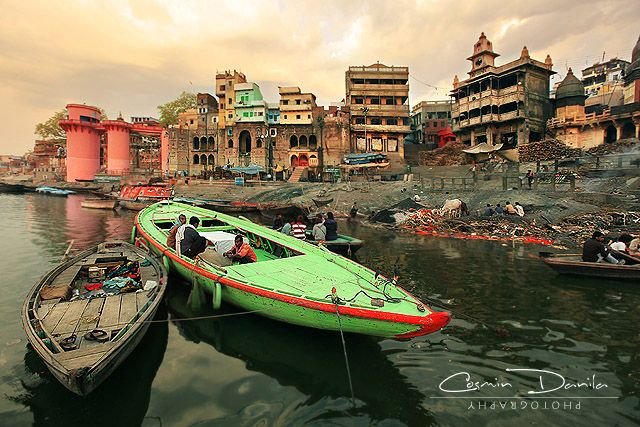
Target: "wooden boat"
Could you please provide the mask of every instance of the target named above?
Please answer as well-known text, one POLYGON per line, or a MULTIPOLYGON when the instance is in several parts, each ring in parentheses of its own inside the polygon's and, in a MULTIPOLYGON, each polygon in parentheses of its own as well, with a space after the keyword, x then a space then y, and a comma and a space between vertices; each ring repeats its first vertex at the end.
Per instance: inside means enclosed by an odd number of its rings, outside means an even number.
POLYGON ((294 219, 301 215, 305 218, 311 213, 308 208, 295 205, 279 205, 271 203, 262 203, 259 208, 261 217, 264 222, 270 224, 272 223, 277 214, 282 214, 285 221, 286 220, 294 219))
POLYGON ((542 260, 550 267, 560 274, 564 274, 595 277, 611 279, 630 280, 640 280, 640 264, 632 265, 621 265, 604 262, 597 263, 595 262, 586 262, 582 260, 580 255, 575 255, 561 256, 548 253, 541 253, 542 260))
POLYGON ((207 209, 214 210, 218 212, 229 213, 242 213, 259 212, 259 205, 256 203, 245 202, 239 201, 230 201, 226 202, 218 201, 207 201, 205 200, 202 206, 207 209))
POLYGON ((393 338, 406 339, 438 331, 450 321, 449 313, 432 311, 406 291, 376 272, 320 247, 256 224, 244 218, 239 218, 193 206, 168 201, 155 204, 138 212, 132 234, 139 245, 148 246, 153 253, 162 256, 165 266, 212 295, 213 306, 219 308, 222 301, 277 320, 303 326, 329 330, 337 330, 393 338), (165 245, 168 232, 179 214, 199 217, 201 226, 198 231, 214 244, 195 260, 178 256, 174 250, 165 245), (255 263, 229 265, 221 254, 233 245, 233 239, 240 233, 254 248, 257 258, 255 263))
POLYGON ((114 199, 96 198, 86 198, 81 202, 81 206, 86 208, 101 209, 105 209, 114 210, 118 204, 118 201, 114 199))
POLYGON ((166 271, 152 256, 135 246, 122 242, 107 242, 82 252, 69 261, 64 262, 46 274, 30 291, 23 306, 22 319, 28 340, 54 376, 69 390, 80 395, 88 394, 110 375, 135 347, 145 333, 163 297, 166 285, 166 271), (133 291, 123 293, 114 282, 129 284, 121 289, 133 291), (100 290, 95 282, 102 281, 104 287, 100 290), (118 278, 120 273, 130 276, 118 278))
MULTIPOLYGON (((322 242, 323 245, 333 252, 350 257, 351 256, 364 245, 364 241, 348 235, 338 234, 338 238, 335 240, 322 242)), ((312 234, 312 230, 306 230, 307 237, 307 241, 315 245, 317 242, 313 240, 312 234)))
POLYGON ((71 194, 75 194, 75 191, 45 186, 40 186, 35 189, 35 191, 39 193, 44 194, 59 196, 67 196, 71 194))
POLYGON ((133 210, 141 210, 143 208, 161 200, 169 199, 173 194, 173 188, 165 185, 138 185, 134 186, 122 186, 118 199, 120 206, 126 209, 133 210))
POLYGON ((23 193, 29 191, 33 191, 33 189, 28 188, 23 184, 16 183, 0 182, 0 193, 23 193))
POLYGON ((328 205, 333 202, 334 199, 333 198, 327 199, 313 199, 312 197, 312 200, 316 206, 317 208, 328 205))

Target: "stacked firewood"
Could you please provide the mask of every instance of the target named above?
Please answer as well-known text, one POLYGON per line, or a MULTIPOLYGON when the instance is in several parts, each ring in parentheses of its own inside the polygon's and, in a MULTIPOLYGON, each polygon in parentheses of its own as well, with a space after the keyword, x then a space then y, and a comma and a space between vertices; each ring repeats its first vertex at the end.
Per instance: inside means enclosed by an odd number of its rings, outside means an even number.
POLYGON ((582 150, 570 147, 559 140, 553 139, 549 139, 538 142, 532 142, 528 144, 523 144, 518 146, 519 158, 520 162, 533 162, 547 160, 551 160, 575 157, 578 157, 582 155, 582 150))
POLYGON ((420 152, 420 165, 429 166, 451 166, 462 165, 467 162, 466 155, 462 150, 470 147, 461 143, 451 142, 442 147, 434 150, 420 152))
POLYGON ((635 138, 628 138, 630 139, 619 140, 612 144, 604 144, 593 147, 587 150, 586 154, 596 156, 601 155, 614 154, 627 152, 636 149, 640 149, 640 141, 635 138))

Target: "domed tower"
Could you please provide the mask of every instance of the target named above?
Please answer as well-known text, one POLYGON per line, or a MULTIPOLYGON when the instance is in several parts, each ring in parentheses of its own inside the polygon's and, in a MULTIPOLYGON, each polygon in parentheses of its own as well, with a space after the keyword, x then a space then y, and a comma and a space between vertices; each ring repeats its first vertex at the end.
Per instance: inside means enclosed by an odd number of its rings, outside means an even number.
POLYGON ((640 102, 640 36, 632 52, 631 63, 626 67, 624 79, 625 86, 624 87, 624 103, 626 104, 636 102, 640 102))
POLYGON ((584 106, 586 96, 584 92, 584 85, 573 73, 570 67, 566 76, 556 90, 556 111, 555 116, 560 119, 565 118, 570 118, 584 115, 584 106))
POLYGON ((67 160, 66 165, 67 169, 66 178, 67 182, 75 182, 77 179, 82 180, 93 180, 100 167, 100 132, 101 134, 100 121, 101 113, 99 108, 91 106, 76 104, 68 104, 66 108, 69 116, 64 120, 60 120, 59 124, 66 133, 67 145, 67 160))
POLYGON ((128 173, 130 168, 130 130, 133 125, 126 123, 120 115, 117 120, 108 120, 101 122, 107 133, 107 170, 109 175, 122 175, 128 173))
POLYGON ((472 77, 483 72, 488 67, 495 67, 495 58, 501 55, 494 52, 493 49, 492 42, 488 40, 483 31, 475 45, 474 43, 473 55, 466 59, 472 62, 472 69, 468 73, 470 77, 472 77))

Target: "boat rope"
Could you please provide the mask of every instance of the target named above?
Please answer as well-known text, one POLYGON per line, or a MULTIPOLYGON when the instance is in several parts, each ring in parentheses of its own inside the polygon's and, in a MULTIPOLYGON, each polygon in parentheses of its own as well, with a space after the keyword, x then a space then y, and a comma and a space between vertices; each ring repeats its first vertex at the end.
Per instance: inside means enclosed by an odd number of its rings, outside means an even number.
POLYGON ((342 345, 343 347, 343 351, 347 373, 348 380, 351 394, 351 399, 353 408, 355 409, 355 399, 352 380, 349 363, 347 350, 341 323, 341 319, 339 311, 339 298, 337 295, 336 288, 334 287, 331 294, 332 300, 335 305, 342 345))

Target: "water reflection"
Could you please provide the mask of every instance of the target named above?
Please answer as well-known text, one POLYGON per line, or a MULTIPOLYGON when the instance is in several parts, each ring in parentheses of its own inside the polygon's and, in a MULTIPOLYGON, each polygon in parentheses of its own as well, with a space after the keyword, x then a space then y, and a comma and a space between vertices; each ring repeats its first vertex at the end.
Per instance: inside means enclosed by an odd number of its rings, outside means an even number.
MULTIPOLYGON (((163 359, 167 345, 168 333, 168 322, 162 321, 151 325, 141 342, 109 378, 88 396, 81 397, 70 392, 53 377, 35 351, 28 346, 24 359, 27 375, 21 381, 24 390, 10 399, 29 408, 33 416, 33 425, 40 426, 58 425, 63 426, 112 426, 116 425, 139 426, 144 420, 149 405, 152 383, 163 359)), ((155 320, 167 320, 166 307, 160 306, 155 320)), ((155 425, 154 419, 150 419, 148 425, 155 425)))
MULTIPOLYGON (((422 403, 425 397, 406 379, 386 356, 374 338, 356 335, 345 336, 357 409, 351 409, 351 397, 340 336, 336 333, 314 330, 286 324, 255 315, 240 315, 193 321, 179 321, 179 319, 196 315, 205 316, 214 314, 212 310, 204 307, 194 314, 188 303, 188 292, 175 285, 168 292, 167 298, 170 316, 184 338, 197 343, 204 342, 214 347, 219 352, 244 361, 247 369, 261 373, 276 380, 283 387, 293 386, 306 397, 285 410, 280 406, 272 409, 271 418, 265 423, 273 425, 277 419, 287 424, 302 419, 328 422, 335 417, 365 417, 368 421, 396 420, 408 425, 426 426, 433 423, 432 416, 422 403)), ((226 417, 224 422, 234 425, 253 425, 250 414, 242 413, 233 418, 226 417)), ((235 401, 248 398, 238 393, 237 388, 231 383, 225 392, 225 400, 235 401)), ((238 313, 226 307, 220 314, 238 313)), ((255 396, 264 403, 269 404, 264 396, 255 396)))

